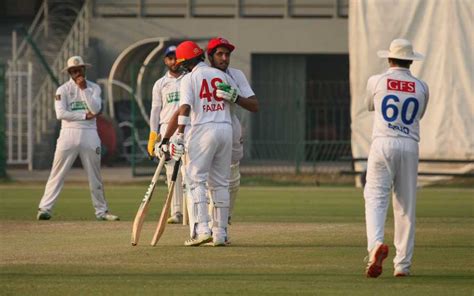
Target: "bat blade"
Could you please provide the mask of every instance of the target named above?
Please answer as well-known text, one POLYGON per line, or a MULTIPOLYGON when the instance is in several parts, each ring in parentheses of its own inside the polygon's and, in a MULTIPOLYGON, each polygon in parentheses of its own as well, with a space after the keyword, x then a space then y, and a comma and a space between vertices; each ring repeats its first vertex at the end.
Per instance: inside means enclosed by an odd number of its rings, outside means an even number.
POLYGON ((164 157, 163 159, 161 159, 157 168, 150 184, 140 205, 136 215, 133 223, 132 228, 131 242, 132 246, 136 246, 138 243, 145 218, 148 212, 150 205, 152 196, 161 171, 165 163, 164 157))
POLYGON ((182 161, 178 160, 175 164, 173 171, 173 174, 171 179, 170 186, 168 192, 158 223, 156 230, 152 239, 151 244, 152 246, 156 246, 157 243, 163 234, 167 224, 167 218, 169 215, 170 208, 171 206, 171 202, 174 191, 177 174, 179 170, 180 162, 182 161))

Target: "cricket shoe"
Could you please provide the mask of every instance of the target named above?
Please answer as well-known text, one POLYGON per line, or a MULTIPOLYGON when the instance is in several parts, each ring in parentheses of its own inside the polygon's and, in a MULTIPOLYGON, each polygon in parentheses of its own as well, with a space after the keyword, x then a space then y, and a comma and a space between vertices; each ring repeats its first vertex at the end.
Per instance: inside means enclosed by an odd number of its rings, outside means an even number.
POLYGON ((208 243, 212 241, 212 235, 208 233, 204 233, 206 234, 200 234, 195 237, 197 238, 191 238, 185 241, 184 244, 186 246, 200 246, 200 245, 208 243))
POLYGON ((366 270, 366 276, 368 277, 375 278, 381 275, 382 273, 382 267, 383 261, 388 255, 389 249, 387 245, 380 242, 377 242, 375 246, 369 253, 368 258, 368 262, 366 270))
POLYGON ((215 247, 219 247, 226 246, 226 241, 227 241, 225 237, 217 237, 213 239, 213 246, 215 247))
POLYGON ((395 270, 394 273, 394 277, 406 277, 410 276, 410 272, 408 271, 395 270))
POLYGON ((117 216, 109 213, 106 213, 102 215, 95 217, 100 221, 118 221, 121 219, 117 216))
POLYGON ((50 220, 51 218, 51 214, 49 212, 41 210, 39 210, 37 214, 37 220, 50 220))
POLYGON ((181 213, 177 212, 176 214, 168 218, 167 221, 168 224, 181 224, 183 220, 183 215, 181 213))

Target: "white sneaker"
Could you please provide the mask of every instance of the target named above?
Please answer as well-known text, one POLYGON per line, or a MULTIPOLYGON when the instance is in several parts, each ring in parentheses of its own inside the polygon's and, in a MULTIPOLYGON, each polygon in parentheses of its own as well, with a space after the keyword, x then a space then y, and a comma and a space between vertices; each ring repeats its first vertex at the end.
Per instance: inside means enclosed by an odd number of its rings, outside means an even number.
POLYGON ((105 214, 95 217, 98 219, 96 220, 103 221, 118 221, 121 219, 117 216, 109 213, 105 213, 105 214))
POLYGON ((184 244, 186 246, 199 246, 201 245, 212 241, 212 237, 211 234, 207 233, 203 234, 199 234, 196 238, 191 238, 185 241, 184 244))
POLYGON ((213 241, 213 246, 215 247, 222 246, 226 246, 226 239, 224 238, 214 238, 213 241))
POLYGON ((183 215, 179 212, 176 213, 176 214, 168 218, 167 221, 168 224, 181 224, 183 220, 183 215))
POLYGON ((369 252, 367 268, 366 269, 366 276, 368 277, 375 278, 381 275, 382 273, 382 267, 383 261, 388 255, 389 249, 387 245, 380 242, 377 242, 377 243, 373 249, 369 252))
POLYGON ((394 273, 394 277, 406 277, 410 276, 410 272, 408 271, 397 270, 395 269, 394 273))

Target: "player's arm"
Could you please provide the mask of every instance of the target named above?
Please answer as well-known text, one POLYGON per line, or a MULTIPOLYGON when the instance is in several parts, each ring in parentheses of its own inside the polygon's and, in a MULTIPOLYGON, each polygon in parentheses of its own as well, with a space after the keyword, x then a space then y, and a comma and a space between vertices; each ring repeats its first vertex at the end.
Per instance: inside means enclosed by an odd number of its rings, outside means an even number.
POLYGON ((239 88, 239 97, 236 101, 236 104, 247 110, 251 112, 259 112, 259 103, 256 96, 249 83, 242 71, 235 69, 234 73, 236 81, 233 81, 231 78, 229 82, 231 86, 233 82, 235 83, 235 87, 239 88))
POLYGON ((373 111, 375 110, 374 105, 374 95, 373 91, 374 77, 370 77, 367 83, 366 91, 365 104, 367 106, 367 110, 369 111, 373 111))
POLYGON ((88 109, 92 114, 97 115, 101 110, 101 90, 99 86, 89 84, 87 88, 83 89, 80 90, 80 94, 82 99, 86 104, 88 109))
POLYGON ((424 115, 427 108, 428 103, 429 99, 429 88, 427 84, 423 82, 422 83, 425 89, 425 101, 423 109, 420 116, 420 119, 423 118, 424 115))
POLYGON ((64 93, 61 88, 59 88, 56 93, 55 100, 55 111, 57 120, 78 121, 86 120, 88 119, 86 113, 80 112, 72 112, 67 110, 67 101, 65 96, 64 93))
POLYGON ((238 105, 247 110, 251 112, 258 112, 259 110, 259 104, 256 96, 255 95, 247 98, 240 96, 237 98, 236 103, 238 105))
POLYGON ((190 123, 190 116, 189 118, 191 108, 190 105, 186 104, 184 104, 179 107, 178 122, 178 134, 184 134, 185 127, 190 123))
POLYGON ((150 115, 150 130, 149 137, 147 145, 147 150, 150 157, 154 156, 154 150, 155 144, 161 140, 159 133, 160 111, 161 113, 163 102, 162 104, 161 88, 159 82, 161 81, 157 81, 153 87, 152 92, 152 105, 150 115))

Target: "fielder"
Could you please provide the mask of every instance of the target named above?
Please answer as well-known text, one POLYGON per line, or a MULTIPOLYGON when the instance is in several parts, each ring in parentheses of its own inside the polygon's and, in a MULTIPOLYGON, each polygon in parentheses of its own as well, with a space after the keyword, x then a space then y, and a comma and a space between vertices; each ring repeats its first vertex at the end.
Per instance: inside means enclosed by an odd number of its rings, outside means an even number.
POLYGON ((390 194, 393 187, 393 204, 395 229, 394 236, 394 243, 396 250, 396 255, 394 259, 394 276, 409 276, 414 246, 415 224, 415 213, 419 150, 418 146, 419 138, 419 121, 424 115, 429 98, 429 90, 427 84, 411 74, 409 68, 414 60, 423 60, 423 56, 413 51, 412 44, 406 39, 396 39, 391 42, 389 51, 379 51, 378 56, 382 58, 388 58, 389 70, 382 74, 373 76, 368 80, 366 101, 369 111, 375 111, 372 140, 368 161, 366 183, 364 191, 368 248, 369 255, 366 271, 367 277, 378 277, 382 272, 382 264, 388 253, 388 247, 384 242, 384 228, 390 194))
MULTIPOLYGON (((164 62, 168 70, 164 76, 155 82, 152 92, 152 105, 150 117, 150 131, 147 149, 150 156, 155 156, 154 146, 161 140, 161 135, 164 135, 167 129, 168 123, 175 112, 178 108, 179 100, 179 89, 181 80, 184 75, 180 68, 176 63, 176 46, 170 46, 165 50, 164 62)), ((175 183, 178 184, 173 193, 171 209, 171 217, 166 221, 171 224, 182 223, 183 215, 182 207, 183 189, 182 175, 180 172, 175 183)), ((171 159, 165 165, 168 184, 170 183, 175 161, 171 159)), ((161 158, 164 154, 158 154, 161 158)), ((173 140, 174 136, 170 138, 173 140)))
POLYGON ((100 171, 101 145, 96 126, 96 119, 101 109, 101 90, 98 85, 86 80, 85 68, 90 65, 85 63, 80 56, 73 56, 67 60, 67 67, 62 71, 67 71, 71 78, 57 89, 55 99, 55 110, 57 119, 61 121, 61 131, 57 142, 52 169, 42 198, 40 202, 37 216, 37 220, 50 220, 52 209, 63 187, 65 177, 79 154, 88 176, 92 200, 95 211, 96 219, 110 221, 120 220, 117 216, 110 214, 104 195, 103 186, 100 171))
POLYGON ((240 93, 240 97, 235 104, 231 104, 231 113, 233 134, 231 165, 231 174, 229 180, 230 203, 229 214, 229 219, 228 223, 230 224, 237 195, 240 185, 240 168, 239 170, 240 161, 243 157, 243 141, 241 125, 236 113, 236 104, 251 112, 258 112, 258 101, 243 72, 237 69, 229 67, 231 53, 236 48, 229 41, 220 37, 209 40, 207 48, 207 56, 212 67, 220 70, 230 76, 237 86, 240 93))
POLYGON ((187 194, 190 231, 190 239, 185 242, 185 246, 197 246, 212 241, 214 246, 224 246, 226 241, 229 210, 229 181, 232 147, 232 131, 230 109, 230 105, 239 98, 235 84, 230 77, 221 71, 207 66, 204 62, 204 51, 195 43, 191 41, 184 41, 176 49, 177 62, 190 72, 182 78, 180 89, 180 101, 179 114, 177 119, 178 133, 176 140, 171 142, 170 151, 172 157, 178 159, 183 155, 186 147, 187 158, 186 173, 189 184, 189 189, 187 194), (210 193, 214 206, 212 214, 212 235, 209 227, 208 192, 210 193), (226 91, 219 90, 217 86, 220 83, 230 84, 230 89, 226 91), (191 126, 185 142, 183 131, 189 122, 191 126))

